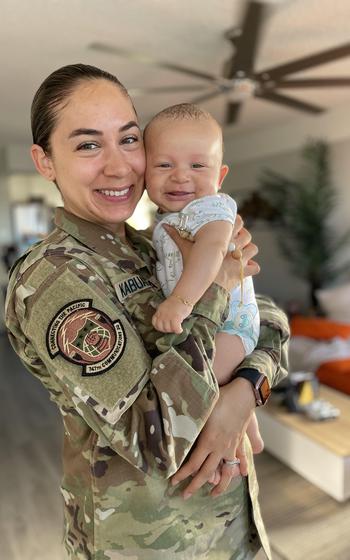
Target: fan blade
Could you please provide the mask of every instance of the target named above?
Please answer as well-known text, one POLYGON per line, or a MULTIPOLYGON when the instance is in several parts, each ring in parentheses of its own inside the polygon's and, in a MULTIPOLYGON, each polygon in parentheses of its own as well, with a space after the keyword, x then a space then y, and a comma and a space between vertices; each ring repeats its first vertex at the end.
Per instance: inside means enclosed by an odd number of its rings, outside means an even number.
POLYGON ((231 124, 237 121, 240 112, 242 107, 242 103, 234 102, 229 102, 227 106, 225 123, 227 124, 231 124))
POLYGON ((236 52, 233 54, 232 59, 227 62, 225 68, 225 77, 229 79, 233 78, 237 72, 241 72, 250 77, 254 69, 254 65, 256 54, 260 41, 262 32, 264 16, 267 10, 266 6, 260 2, 253 1, 248 4, 244 17, 240 35, 230 40, 236 46, 236 52))
POLYGON ((198 97, 191 101, 191 103, 196 104, 200 104, 213 98, 224 93, 224 92, 219 90, 215 90, 208 93, 198 97))
POLYGON ((221 79, 208 73, 186 68, 175 64, 162 61, 158 61, 146 55, 106 44, 102 43, 90 43, 88 48, 105 53, 119 55, 139 62, 174 71, 202 79, 212 82, 216 82, 221 79))
POLYGON ((134 96, 144 95, 151 94, 158 94, 184 92, 203 91, 209 86, 196 86, 184 85, 182 86, 165 86, 155 87, 133 88, 128 88, 129 95, 134 96))
POLYGON ((325 109, 318 106, 297 100, 280 94, 276 92, 268 91, 263 91, 263 92, 255 94, 255 97, 270 101, 295 109, 310 113, 317 114, 325 111, 325 109))
POLYGON ((350 86, 350 78, 317 78, 313 79, 303 79, 280 81, 274 83, 274 88, 300 88, 337 87, 341 87, 350 86))
POLYGON ((264 79, 273 80, 277 80, 287 75, 302 71, 315 66, 324 64, 350 55, 350 43, 345 43, 347 44, 312 55, 284 64, 265 70, 256 74, 255 79, 262 82, 264 79))

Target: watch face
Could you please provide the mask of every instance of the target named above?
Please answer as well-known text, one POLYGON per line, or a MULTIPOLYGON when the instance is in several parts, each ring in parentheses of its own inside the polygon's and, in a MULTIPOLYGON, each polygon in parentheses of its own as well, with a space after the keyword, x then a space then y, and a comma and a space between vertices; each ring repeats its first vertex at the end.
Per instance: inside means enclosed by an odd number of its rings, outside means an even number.
POLYGON ((267 400, 269 397, 271 393, 271 390, 266 376, 263 376, 263 379, 261 384, 259 388, 259 391, 261 400, 261 404, 264 404, 267 400))

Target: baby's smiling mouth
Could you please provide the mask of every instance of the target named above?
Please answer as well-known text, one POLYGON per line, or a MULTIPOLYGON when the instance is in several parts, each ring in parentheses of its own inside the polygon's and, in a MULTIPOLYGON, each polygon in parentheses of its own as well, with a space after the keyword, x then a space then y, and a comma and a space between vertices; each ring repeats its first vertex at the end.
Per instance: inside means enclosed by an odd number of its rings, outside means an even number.
POLYGON ((192 192, 176 190, 173 191, 170 191, 166 193, 166 196, 168 196, 172 198, 180 198, 184 197, 184 198, 193 196, 195 192, 191 191, 192 192))

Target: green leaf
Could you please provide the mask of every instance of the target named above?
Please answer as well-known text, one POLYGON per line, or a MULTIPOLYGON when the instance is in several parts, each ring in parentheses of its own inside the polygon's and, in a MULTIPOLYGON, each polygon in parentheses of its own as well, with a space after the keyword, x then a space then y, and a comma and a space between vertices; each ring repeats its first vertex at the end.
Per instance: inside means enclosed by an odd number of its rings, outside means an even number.
POLYGON ((340 266, 336 264, 339 253, 350 240, 350 230, 339 236, 335 233, 329 222, 329 218, 337 203, 336 191, 332 184, 329 166, 329 149, 326 141, 310 139, 301 151, 303 163, 298 177, 294 179, 285 176, 270 169, 264 169, 258 180, 259 194, 274 210, 274 221, 279 226, 278 235, 278 243, 281 251, 288 261, 293 272, 298 276, 308 281, 312 292, 316 285, 320 287, 332 281, 334 277, 350 271, 350 265, 346 264, 340 266))

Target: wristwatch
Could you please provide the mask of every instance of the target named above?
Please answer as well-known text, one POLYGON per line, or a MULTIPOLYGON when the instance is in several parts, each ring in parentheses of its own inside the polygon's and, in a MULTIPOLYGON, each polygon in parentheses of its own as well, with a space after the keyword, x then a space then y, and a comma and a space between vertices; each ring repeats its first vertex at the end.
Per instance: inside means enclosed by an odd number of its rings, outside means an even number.
POLYGON ((256 406, 260 406, 265 404, 269 397, 271 393, 271 391, 267 377, 263 374, 261 374, 258 370, 251 368, 242 368, 235 374, 234 378, 240 377, 246 379, 251 382, 256 402, 256 406))

